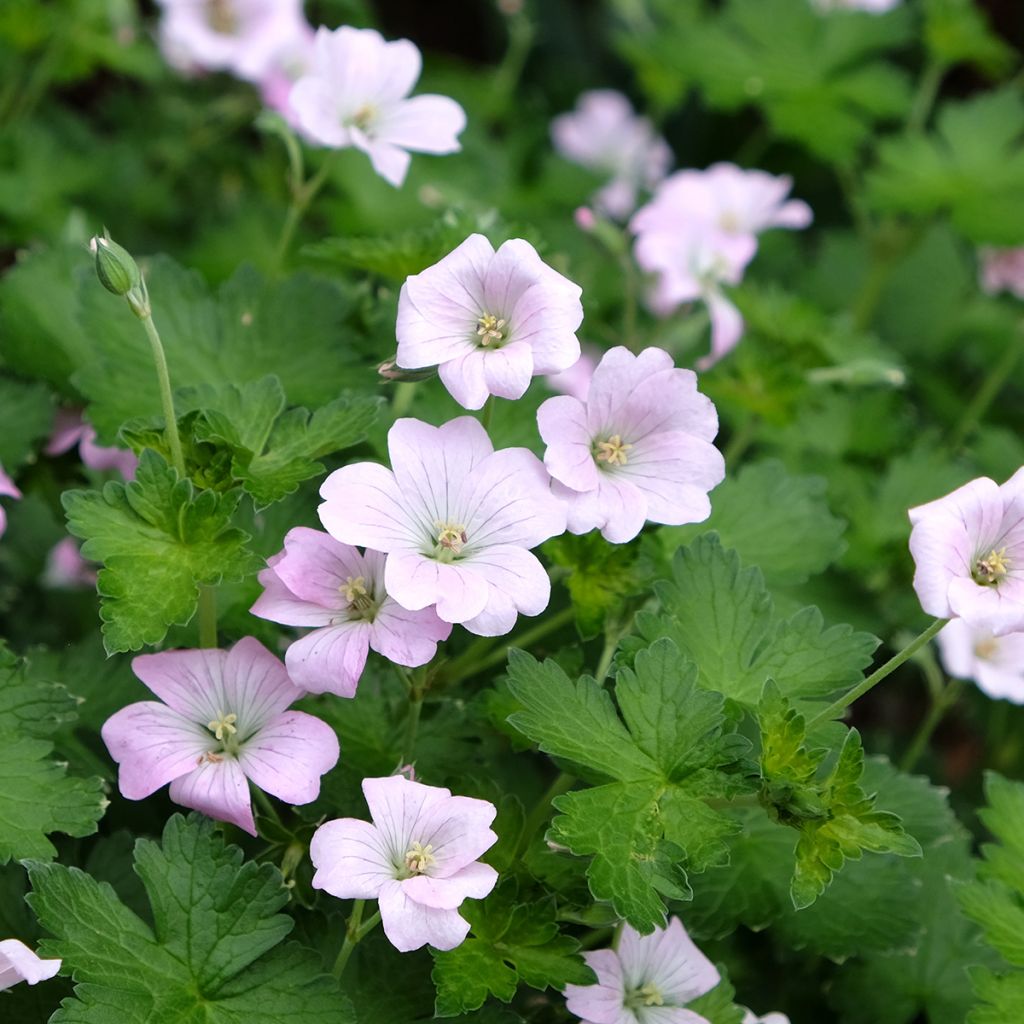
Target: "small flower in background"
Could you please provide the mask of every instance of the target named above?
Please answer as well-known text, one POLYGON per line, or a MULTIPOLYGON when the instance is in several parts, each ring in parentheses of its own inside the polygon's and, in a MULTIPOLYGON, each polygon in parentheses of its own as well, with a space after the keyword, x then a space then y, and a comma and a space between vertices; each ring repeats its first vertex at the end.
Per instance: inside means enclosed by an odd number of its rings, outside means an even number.
POLYGON ((317 799, 321 778, 339 759, 339 745, 334 731, 322 721, 302 712, 286 710, 303 693, 289 678, 282 663, 253 638, 246 637, 229 650, 176 650, 134 657, 131 669, 163 703, 149 701, 132 704, 115 713, 102 727, 101 735, 119 769, 119 790, 125 798, 139 801, 169 783, 171 800, 218 820, 230 822, 256 836, 248 782, 290 804, 302 805, 317 799))
POLYGON ((392 469, 373 463, 357 463, 332 472, 321 488, 320 517, 327 531, 339 541, 387 553, 385 580, 387 592, 402 606, 413 611, 435 605, 438 616, 447 623, 460 623, 477 635, 498 636, 511 631, 519 614, 538 615, 548 606, 551 582, 539 560, 528 550, 565 531, 565 507, 551 494, 549 476, 540 460, 525 448, 494 449, 482 425, 471 417, 460 417, 438 428, 414 419, 398 419, 387 435, 392 469))
POLYGON ((1005 699, 1018 704, 1024 704, 1024 633, 1015 632, 1000 636, 994 635, 991 630, 970 625, 962 619, 952 619, 936 637, 942 663, 948 674, 956 678, 973 680, 986 695, 995 699, 1005 699))
POLYGON ((323 27, 317 31, 311 68, 296 82, 288 101, 306 138, 328 148, 356 147, 368 155, 376 172, 393 186, 400 186, 404 181, 413 152, 448 154, 460 151, 458 137, 467 124, 464 111, 452 98, 436 95, 408 96, 421 73, 422 61, 418 48, 408 40, 386 42, 376 30, 342 27, 332 32, 323 27))
POLYGON ((17 939, 0 940, 0 992, 22 981, 32 985, 54 977, 59 971, 63 962, 59 959, 41 959, 28 947, 17 939))
POLYGON ((999 636, 1024 630, 1024 467, 1001 486, 984 477, 972 481, 944 497, 908 511, 913 526, 909 544, 916 568, 913 585, 924 611, 940 618, 962 617, 969 625, 986 629, 999 636))
POLYGON ((598 977, 597 985, 566 985, 564 992, 568 1009, 588 1024, 709 1024, 706 1018, 685 1008, 686 1004, 713 989, 720 981, 719 972, 690 939, 678 918, 672 916, 667 927, 657 929, 650 935, 642 936, 629 925, 624 925, 617 948, 585 952, 584 959, 598 977))
POLYGON ((697 378, 693 371, 675 368, 670 355, 659 348, 649 348, 635 356, 622 346, 607 352, 594 372, 585 403, 568 395, 549 399, 538 410, 538 427, 546 444, 545 465, 556 482, 554 493, 567 502, 569 531, 582 534, 596 528, 612 543, 623 543, 636 536, 646 520, 674 525, 704 521, 712 511, 708 494, 724 477, 724 459, 712 443, 719 426, 714 404, 697 390, 697 378))
POLYGON ((290 678, 297 686, 314 693, 330 692, 353 698, 371 648, 398 665, 414 667, 428 663, 436 653, 437 643, 450 635, 451 625, 440 620, 432 607, 409 612, 387 595, 384 583, 385 555, 375 551, 359 552, 357 548, 339 542, 321 531, 301 527, 290 530, 285 538, 283 551, 271 558, 258 580, 266 589, 250 610, 254 615, 291 626, 314 627, 308 635, 290 645, 284 657, 290 678))
POLYGON ((1020 299, 1024 299, 1024 247, 1014 248, 1000 248, 984 247, 979 250, 979 282, 982 289, 989 294, 995 294, 1005 291, 1020 299))
POLYGON ((859 11, 878 14, 885 13, 900 5, 903 0, 813 0, 814 5, 823 11, 839 10, 859 11))
POLYGON ((186 73, 201 71, 227 71, 246 81, 258 83, 279 67, 279 63, 310 30, 303 13, 302 0, 156 0, 163 11, 159 29, 160 46, 166 60, 173 68, 186 73))
MULTIPOLYGON (((4 471, 2 465, 0 465, 0 496, 9 497, 15 499, 19 499, 23 496, 12 479, 4 471)), ((6 513, 2 504, 0 504, 0 537, 4 534, 7 524, 7 518, 6 513)))
POLYGON ((555 148, 563 157, 584 167, 609 176, 611 180, 594 198, 595 205, 610 217, 623 221, 635 209, 638 190, 652 188, 663 179, 672 163, 673 155, 669 146, 655 131, 648 119, 637 115, 628 99, 616 90, 602 89, 581 93, 574 111, 557 116, 551 123, 551 135, 555 148))
POLYGON ((259 86, 261 97, 265 106, 281 115, 292 129, 301 132, 301 126, 297 115, 290 103, 290 96, 295 83, 312 69, 315 33, 307 24, 303 32, 295 37, 287 48, 282 50, 269 70, 260 79, 259 86))
POLYGON ((55 589, 82 589, 94 587, 97 581, 96 567, 81 556, 79 543, 73 537, 66 537, 55 545, 49 552, 42 578, 43 585, 55 589))
POLYGON ((439 950, 453 949, 465 939, 470 926, 456 911, 466 898, 481 899, 490 893, 497 881, 497 871, 477 859, 498 840, 491 827, 497 808, 488 801, 452 795, 448 789, 424 785, 401 776, 363 779, 362 787, 373 823, 351 818, 327 821, 313 835, 309 853, 316 869, 312 885, 342 899, 378 899, 384 934, 399 951, 408 952, 428 944, 439 950))
POLYGON ((60 409, 57 413, 50 438, 44 452, 47 456, 57 456, 65 453, 77 444, 80 458, 85 466, 99 472, 117 471, 125 480, 133 480, 138 464, 138 458, 132 451, 115 447, 96 445, 96 430, 84 420, 79 410, 60 409))
POLYGON ((490 394, 513 400, 524 396, 533 375, 558 373, 571 367, 579 358, 580 346, 575 334, 582 321, 581 288, 543 262, 531 244, 519 238, 504 242, 496 252, 484 235, 474 234, 434 266, 407 279, 400 292, 396 328, 398 366, 412 370, 438 365, 440 378, 453 397, 467 409, 481 409, 490 394))
POLYGON ((550 389, 560 394, 568 395, 581 401, 585 401, 593 374, 602 355, 601 351, 592 346, 585 346, 581 352, 580 358, 569 368, 557 374, 547 375, 544 381, 550 389))

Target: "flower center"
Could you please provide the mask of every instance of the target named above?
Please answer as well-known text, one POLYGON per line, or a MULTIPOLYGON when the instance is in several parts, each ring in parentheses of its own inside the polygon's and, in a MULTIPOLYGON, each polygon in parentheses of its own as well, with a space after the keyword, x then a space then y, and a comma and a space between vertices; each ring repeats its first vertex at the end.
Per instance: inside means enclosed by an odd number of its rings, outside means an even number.
POLYGON ((233 4, 233 0, 208 0, 206 8, 206 20, 209 27, 215 32, 225 35, 232 35, 236 33, 238 26, 238 21, 233 4))
POLYGON ((506 334, 505 327, 507 321, 503 318, 499 318, 489 313, 485 313, 478 318, 477 335, 480 339, 479 345, 485 346, 505 340, 506 334))
POLYGON ((628 463, 627 453, 635 446, 623 442, 620 434, 616 434, 603 441, 598 441, 594 448, 594 454, 597 461, 606 463, 611 466, 615 465, 624 466, 628 463))
POLYGON ((976 582, 983 585, 995 585, 1008 573, 1011 562, 1006 556, 1006 548, 1004 547, 998 551, 994 549, 985 557, 978 560, 974 568, 973 577, 976 582))
POLYGON ((643 986, 628 993, 623 1004, 628 1008, 659 1006, 665 1006, 664 997, 659 988, 652 982, 647 982, 643 986))
POLYGON ((998 651, 998 640, 994 637, 989 637, 977 642, 974 647, 974 653, 976 657, 982 660, 990 660, 998 651))
POLYGON ((353 577, 349 576, 344 584, 340 585, 338 589, 340 593, 354 610, 364 616, 373 611, 375 607, 375 603, 366 585, 366 581, 364 576, 353 577))
POLYGON ((729 210, 722 213, 719 219, 719 225, 722 230, 728 233, 734 233, 738 231, 739 227, 739 219, 734 211, 729 210))
POLYGON ((364 132, 368 132, 377 115, 376 109, 370 104, 364 104, 355 111, 347 120, 347 124, 356 128, 364 132))
POLYGON ((423 845, 415 840, 405 854, 405 863, 407 870, 414 874, 421 874, 428 868, 436 863, 436 859, 433 855, 433 844, 423 845))
POLYGON ((237 715, 233 713, 225 714, 221 711, 217 711, 219 717, 207 723, 207 728, 211 730, 217 740, 223 742, 226 736, 231 736, 237 733, 237 729, 234 723, 237 721, 237 715))
POLYGON ((464 525, 438 521, 434 524, 438 529, 436 540, 435 556, 442 561, 450 561, 460 554, 468 540, 464 525))

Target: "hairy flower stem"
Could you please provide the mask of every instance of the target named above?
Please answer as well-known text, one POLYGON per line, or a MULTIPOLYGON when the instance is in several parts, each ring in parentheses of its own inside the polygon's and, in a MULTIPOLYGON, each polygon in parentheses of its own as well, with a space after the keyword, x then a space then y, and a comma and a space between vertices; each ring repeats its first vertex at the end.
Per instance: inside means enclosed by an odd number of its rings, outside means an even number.
POLYGON ((380 912, 376 913, 365 922, 361 922, 365 906, 365 900, 354 900, 353 908, 347 924, 345 939, 331 972, 335 978, 340 978, 356 946, 381 920, 380 912))
POLYGON ((840 713, 884 679, 916 653, 921 648, 936 636, 949 620, 942 618, 937 618, 920 634, 898 653, 846 694, 836 700, 807 723, 808 732, 817 726, 838 717, 840 713))
POLYGON ((1024 323, 1022 323, 1007 346, 1003 350, 1001 358, 995 363, 970 402, 950 436, 950 448, 957 449, 964 443, 984 417, 992 403, 1001 391, 1024 351, 1024 323))
POLYGON ((412 763, 423 703, 423 690, 421 685, 414 684, 410 692, 406 726, 401 755, 400 764, 404 766, 412 763))
POLYGON ((180 479, 186 479, 186 471, 180 437, 178 431, 168 368, 165 353, 151 313, 147 312, 141 319, 150 342, 158 379, 165 422, 165 434, 171 454, 172 463, 180 479))
POLYGON ((327 155, 317 173, 305 181, 290 181, 292 197, 277 245, 274 258, 274 271, 279 273, 284 265, 285 259, 293 241, 295 233, 306 211, 326 181, 337 155, 337 150, 327 155))
POLYGON ((552 801, 558 796, 568 791, 577 781, 575 777, 563 772, 556 777, 548 788, 531 810, 525 821, 515 848, 514 859, 517 860, 523 856, 534 836, 550 815, 552 801))
POLYGON ((208 585, 201 585, 199 592, 197 617, 198 621, 199 644, 200 648, 216 648, 218 643, 216 589, 208 585))

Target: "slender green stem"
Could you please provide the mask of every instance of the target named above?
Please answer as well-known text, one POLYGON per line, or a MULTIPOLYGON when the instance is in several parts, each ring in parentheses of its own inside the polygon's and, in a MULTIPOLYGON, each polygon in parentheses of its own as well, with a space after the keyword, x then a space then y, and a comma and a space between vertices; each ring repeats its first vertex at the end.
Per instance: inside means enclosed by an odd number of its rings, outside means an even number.
POLYGON ((217 648, 218 642, 216 587, 204 585, 200 587, 197 614, 198 622, 199 644, 200 648, 217 648))
POLYGON ((276 810, 266 794, 260 788, 251 784, 250 789, 256 803, 265 816, 280 825, 280 818, 276 810))
POLYGON ((598 686, 603 683, 609 672, 613 658, 622 634, 614 630, 607 630, 605 636, 605 641, 595 675, 598 686))
POLYGON ((516 846, 514 857, 517 861, 525 853, 534 836, 541 827, 550 813, 552 801, 558 796, 568 791, 576 783, 576 778, 563 772, 556 777, 548 788, 531 810, 525 821, 516 846))
POLYGON ((993 366, 965 410, 950 437, 950 446, 955 449, 960 447, 971 434, 985 415, 992 403, 1001 391, 1024 351, 1024 323, 1015 332, 1013 339, 1004 349, 1000 358, 993 366))
POLYGON ((150 314, 141 318, 151 345, 152 352, 157 373, 166 428, 166 436, 172 459, 172 463, 181 479, 186 479, 186 471, 180 437, 178 431, 168 368, 165 353, 156 327, 150 314))
POLYGON ((492 116, 500 117, 505 114, 519 81, 534 40, 535 32, 533 23, 526 14, 521 13, 508 18, 509 41, 504 56, 492 79, 492 116))
POLYGON ((939 90, 947 69, 946 63, 933 59, 926 66, 917 88, 906 123, 907 132, 919 132, 924 129, 938 95, 939 90))
POLYGON ((394 387, 391 406, 392 415, 397 419, 405 415, 410 408, 416 392, 416 382, 400 381, 394 387))
POLYGON ((620 255, 620 264, 623 274, 624 292, 623 319, 622 323, 623 339, 630 351, 636 352, 638 343, 637 332, 637 319, 639 280, 637 270, 633 260, 632 254, 627 246, 620 255))
POLYGON ((857 685, 818 714, 807 723, 807 731, 818 725, 835 718, 845 709, 883 680, 912 656, 922 647, 935 637, 949 620, 937 617, 927 628, 887 662, 857 685))
POLYGON ((292 199, 284 221, 275 252, 274 263, 275 270, 280 271, 293 241, 296 230, 309 206, 327 180, 338 151, 334 151, 326 156, 318 172, 306 181, 299 184, 292 182, 292 199))
POLYGON ((490 429, 493 413, 495 403, 495 399, 493 395, 489 395, 482 410, 480 420, 481 424, 486 431, 490 429))
POLYGON ((401 755, 400 764, 404 766, 412 763, 414 754, 416 741, 423 703, 423 692, 422 687, 414 684, 410 692, 407 719, 401 755))
POLYGON ((355 948, 365 935, 381 921, 379 912, 375 914, 363 924, 362 920, 365 904, 365 900, 356 900, 353 904, 353 908, 347 924, 345 939, 331 972, 335 978, 340 978, 355 948))
POLYGON ((900 769, 905 772, 913 771, 930 739, 947 712, 952 708, 959 696, 963 686, 961 680, 953 680, 946 686, 941 688, 938 694, 932 697, 927 713, 919 725, 900 763, 900 769))

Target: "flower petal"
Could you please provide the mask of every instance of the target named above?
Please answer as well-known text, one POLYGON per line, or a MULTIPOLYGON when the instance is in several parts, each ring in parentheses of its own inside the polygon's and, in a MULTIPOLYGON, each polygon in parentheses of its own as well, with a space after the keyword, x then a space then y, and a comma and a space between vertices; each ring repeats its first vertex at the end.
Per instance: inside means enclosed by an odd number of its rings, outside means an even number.
POLYGON ((398 881, 390 881, 382 886, 378 899, 384 932, 394 947, 402 952, 409 952, 428 944, 439 950, 453 949, 462 943, 469 931, 469 924, 454 910, 435 909, 418 903, 408 897, 398 881))
POLYGON ((339 757, 339 744, 334 729, 319 719, 303 712, 289 711, 272 720, 255 736, 244 744, 238 758, 242 770, 259 788, 290 804, 303 805, 312 802, 319 794, 321 777, 334 767, 339 757))
POLYGON ((257 835, 252 813, 250 795, 246 777, 237 761, 229 757, 215 763, 205 762, 190 773, 174 780, 170 787, 170 798, 180 805, 194 809, 218 821, 231 822, 253 836, 257 835))
POLYGON ((487 581, 471 567, 456 563, 441 563, 413 551, 392 553, 388 557, 385 576, 388 593, 403 607, 414 611, 435 605, 438 617, 449 623, 463 622, 481 613, 488 602, 489 590, 487 581))
POLYGON ((357 545, 384 552, 419 543, 422 531, 407 510, 406 500, 392 472, 383 466, 373 463, 357 463, 339 469, 330 474, 321 487, 320 494, 325 499, 318 509, 320 519, 329 534, 343 543, 357 545))
POLYGON ((31 986, 54 977, 61 968, 62 961, 58 959, 42 959, 26 945, 16 939, 0 940, 0 992, 23 980, 31 986))
POLYGON ((317 829, 310 844, 310 856, 316 870, 312 882, 313 887, 324 890, 341 899, 376 899, 382 885, 394 878, 395 869, 378 829, 367 822, 351 818, 328 821, 317 829))
POLYGON ((224 703, 217 708, 237 713, 240 736, 251 734, 289 707, 302 694, 290 678, 283 663, 253 637, 245 637, 237 642, 228 652, 224 667, 224 703))
POLYGON ((497 836, 490 827, 496 815, 496 806, 488 801, 468 797, 447 795, 424 806, 419 813, 411 834, 412 839, 433 847, 432 853, 436 863, 429 870, 431 876, 439 878, 451 877, 475 861, 497 841, 497 836))
POLYGON ((457 152, 461 149, 457 136, 466 128, 466 115, 463 109, 455 100, 439 95, 423 94, 404 101, 392 107, 383 114, 376 127, 378 137, 395 146, 412 151, 434 154, 445 154, 457 152))
POLYGON ((451 876, 443 878, 423 874, 404 880, 401 885, 407 896, 419 904, 437 909, 457 909, 466 898, 482 899, 490 893, 497 882, 498 872, 491 866, 476 862, 468 865, 451 876))
POLYGON ((403 862, 412 841, 419 838, 418 823, 427 810, 436 804, 444 802, 451 797, 450 791, 443 788, 424 785, 398 775, 379 778, 365 778, 362 783, 362 789, 374 823, 381 835, 384 846, 398 862, 403 862))
POLYGON ((440 619, 433 607, 416 610, 406 610, 389 596, 378 609, 370 633, 370 647, 399 666, 416 667, 428 663, 436 654, 438 642, 446 640, 451 633, 452 625, 440 619))
POLYGON ((285 656, 288 674, 295 685, 311 693, 330 693, 349 698, 354 697, 367 659, 371 634, 370 623, 354 620, 315 630, 290 645, 285 656))

